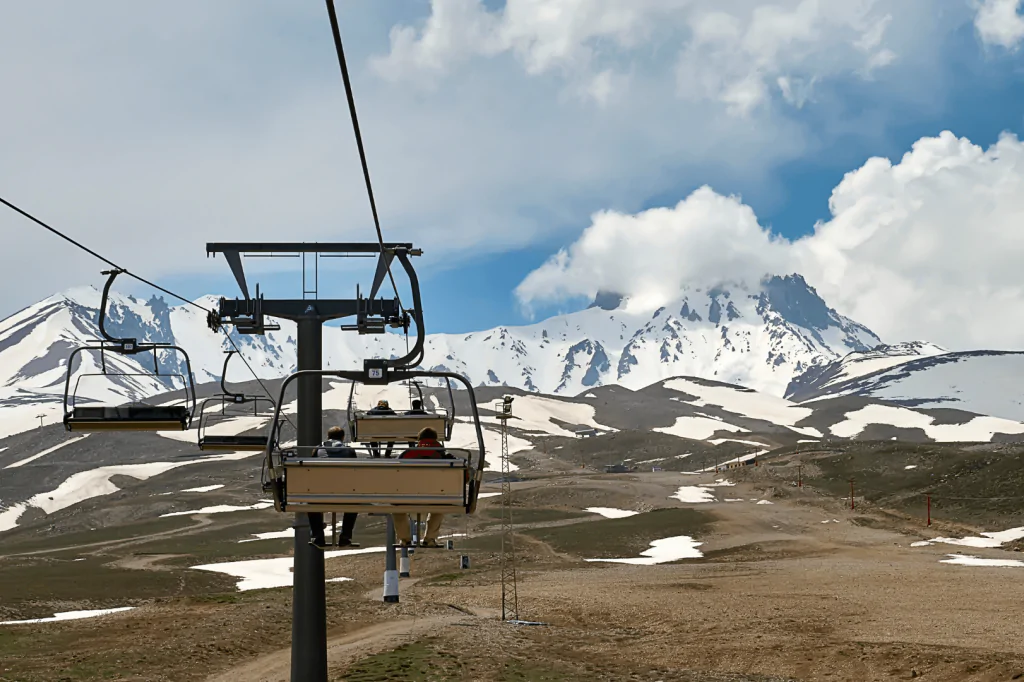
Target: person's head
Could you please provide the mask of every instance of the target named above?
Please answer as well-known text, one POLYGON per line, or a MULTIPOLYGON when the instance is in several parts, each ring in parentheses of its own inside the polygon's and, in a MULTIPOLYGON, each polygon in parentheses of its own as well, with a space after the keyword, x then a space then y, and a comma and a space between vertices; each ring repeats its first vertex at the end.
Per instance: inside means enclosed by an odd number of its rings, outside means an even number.
POLYGON ((418 439, 421 441, 428 440, 432 440, 436 441, 438 436, 437 432, 433 428, 427 427, 421 430, 418 435, 418 439))
POLYGON ((422 408, 422 401, 418 399, 414 399, 411 404, 412 405, 412 409, 417 410, 421 410, 422 408))
POLYGON ((345 437, 345 429, 339 426, 333 426, 328 430, 327 435, 328 439, 333 440, 343 441, 345 437))
POLYGON ((389 408, 389 404, 387 400, 382 399, 378 401, 377 406, 379 408, 389 408))

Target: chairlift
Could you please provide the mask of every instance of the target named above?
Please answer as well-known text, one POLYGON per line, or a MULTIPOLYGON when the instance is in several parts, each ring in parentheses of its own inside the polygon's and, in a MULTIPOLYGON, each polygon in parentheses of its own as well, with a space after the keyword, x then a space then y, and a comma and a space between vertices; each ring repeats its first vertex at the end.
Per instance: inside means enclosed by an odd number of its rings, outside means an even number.
POLYGON ((94 343, 74 349, 68 359, 64 396, 64 426, 69 431, 144 431, 187 430, 191 424, 196 405, 195 386, 188 355, 183 349, 173 344, 141 342, 134 338, 114 338, 106 331, 105 324, 110 289, 115 278, 125 270, 115 269, 101 273, 109 276, 103 290, 98 317, 98 327, 103 338, 94 343), (153 405, 133 400, 127 405, 80 405, 79 390, 82 378, 91 376, 118 377, 144 377, 159 380, 177 378, 184 384, 184 396, 181 404, 153 405), (117 371, 114 363, 108 363, 108 352, 120 356, 136 356, 143 353, 153 353, 153 372, 135 372, 117 371), (76 356, 87 351, 99 351, 100 371, 79 374, 73 388, 71 383, 76 356), (160 372, 160 352, 174 352, 184 360, 185 374, 160 372))
POLYGON ((237 351, 230 350, 226 352, 220 384, 223 393, 203 400, 198 411, 198 446, 200 450, 221 451, 249 451, 256 452, 265 450, 267 443, 266 435, 226 435, 210 433, 211 426, 227 423, 231 419, 248 416, 258 417, 262 415, 269 419, 274 403, 269 397, 247 395, 230 391, 226 386, 227 369, 231 358, 237 351), (249 406, 244 411, 230 409, 242 405, 249 406))
POLYGON ((393 414, 373 414, 366 410, 356 409, 356 381, 351 381, 347 414, 351 432, 351 441, 358 443, 386 443, 417 442, 419 432, 425 428, 431 428, 437 433, 439 442, 445 442, 451 439, 454 423, 455 403, 450 380, 445 378, 449 400, 449 407, 433 407, 428 409, 423 394, 420 382, 409 380, 410 389, 414 389, 423 408, 421 413, 412 413, 412 401, 410 397, 410 409, 408 413, 397 412, 393 414))
MULTIPOLYGON (((292 513, 421 513, 471 514, 475 512, 478 494, 486 462, 482 428, 471 383, 462 375, 446 372, 388 368, 384 361, 365 361, 364 371, 304 370, 292 374, 283 381, 266 449, 268 479, 264 483, 264 490, 272 493, 277 511, 292 513), (281 408, 288 385, 301 376, 336 377, 356 383, 384 385, 420 377, 459 381, 468 389, 478 449, 446 449, 453 457, 449 459, 372 459, 370 448, 354 446, 357 458, 317 457, 318 446, 281 447, 277 435, 281 408)), ((360 439, 414 441, 418 433, 404 415, 394 415, 385 424, 397 423, 404 426, 377 429, 372 437, 364 431, 360 439)), ((448 417, 414 415, 418 428, 435 425, 448 417)), ((377 424, 377 419, 361 424, 377 424)))

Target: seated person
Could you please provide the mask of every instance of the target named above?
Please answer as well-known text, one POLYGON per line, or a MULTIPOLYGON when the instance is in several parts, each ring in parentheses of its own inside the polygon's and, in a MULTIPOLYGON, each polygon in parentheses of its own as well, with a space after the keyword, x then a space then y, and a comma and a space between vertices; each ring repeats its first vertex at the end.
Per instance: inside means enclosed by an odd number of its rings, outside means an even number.
POLYGON ((345 432, 344 428, 338 426, 334 426, 329 429, 327 433, 327 440, 320 444, 320 447, 315 451, 314 456, 321 457, 336 457, 353 458, 357 457, 357 453, 351 446, 344 442, 345 432))
MULTIPOLYGON (((434 430, 428 427, 421 430, 418 442, 415 448, 408 450, 401 455, 399 459, 455 459, 452 455, 448 453, 437 439, 438 435, 434 430)), ((425 547, 439 547, 437 537, 445 514, 430 512, 427 518, 427 528, 420 546, 425 547)), ((410 546, 413 542, 408 514, 397 513, 392 515, 397 536, 402 546, 410 546)))
MULTIPOLYGON (((387 400, 381 399, 374 408, 368 410, 366 414, 371 415, 396 415, 395 411, 391 409, 387 400)), ((369 442, 368 445, 372 455, 375 459, 380 457, 380 442, 369 442)), ((390 458, 392 454, 394 443, 389 441, 386 445, 385 457, 390 458)))
POLYGON ((418 399, 414 399, 411 404, 412 409, 404 413, 407 415, 428 415, 429 413, 423 409, 422 401, 418 399))
MULTIPOLYGON (((357 453, 351 446, 344 442, 345 436, 345 429, 339 426, 334 426, 327 431, 327 438, 314 453, 315 457, 342 458, 357 458, 357 453)), ((341 527, 337 541, 338 547, 351 546, 354 527, 358 514, 349 512, 343 514, 341 527)), ((327 524, 322 521, 323 514, 310 514, 311 534, 314 543, 321 547, 325 545, 324 529, 327 524), (313 527, 318 524, 313 518, 319 519, 320 529, 313 527)))

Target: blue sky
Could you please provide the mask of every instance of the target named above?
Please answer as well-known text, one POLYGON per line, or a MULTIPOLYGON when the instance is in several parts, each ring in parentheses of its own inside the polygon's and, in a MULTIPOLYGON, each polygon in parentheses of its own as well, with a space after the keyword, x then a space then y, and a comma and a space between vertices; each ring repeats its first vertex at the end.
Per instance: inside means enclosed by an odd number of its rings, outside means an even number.
MULTIPOLYGON (((464 0, 338 4, 386 240, 413 241, 427 250, 420 271, 430 331, 458 332, 527 322, 535 318, 577 308, 590 291, 646 268, 643 259, 598 264, 579 241, 599 210, 631 215, 677 204, 705 183, 721 196, 738 195, 764 228, 828 257, 864 224, 891 226, 843 255, 849 263, 905 280, 904 310, 880 308, 880 297, 847 298, 855 282, 831 277, 836 268, 787 256, 761 262, 730 253, 722 278, 799 266, 832 305, 887 335, 942 337, 948 330, 912 311, 926 307, 924 281, 949 279, 947 262, 926 273, 879 260, 877 245, 899 237, 888 217, 831 216, 827 203, 835 186, 875 155, 898 162, 918 141, 948 130, 987 151, 1004 131, 1024 133, 1021 28, 992 13, 1016 0, 953 1, 938 7, 930 0, 874 1, 857 10, 838 0, 808 5, 797 0, 705 2, 638 0, 612 16, 595 6, 545 19, 524 5, 464 0), (516 288, 561 248, 573 254, 565 271, 547 270, 534 287, 516 288), (816 220, 828 223, 830 237, 810 239, 816 220)), ((322 2, 188 2, 178 8, 140 8, 124 0, 103 0, 86 11, 72 7, 56 18, 37 5, 18 8, 0 32, 0 86, 19 95, 0 115, 7 157, 0 167, 0 192, 128 266, 189 297, 236 290, 225 263, 205 259, 204 240, 370 240, 373 232, 322 2)), ((100 282, 97 265, 5 213, 0 228, 15 238, 3 258, 0 316, 68 286, 100 282), (64 267, 38 278, 40 257, 58 258, 64 267)), ((720 214, 696 222, 677 213, 663 228, 675 236, 704 234, 686 259, 711 263, 737 245, 712 239, 729 232, 720 214)), ((942 234, 955 244, 967 230, 904 214, 903 235, 942 234)), ((257 275, 267 295, 296 295, 298 272, 257 275)), ((994 291, 1013 296, 1014 279, 959 282, 966 299, 994 291)), ((342 297, 353 293, 356 277, 338 273, 331 280, 342 297)), ((854 187, 858 207, 872 204, 854 187)))

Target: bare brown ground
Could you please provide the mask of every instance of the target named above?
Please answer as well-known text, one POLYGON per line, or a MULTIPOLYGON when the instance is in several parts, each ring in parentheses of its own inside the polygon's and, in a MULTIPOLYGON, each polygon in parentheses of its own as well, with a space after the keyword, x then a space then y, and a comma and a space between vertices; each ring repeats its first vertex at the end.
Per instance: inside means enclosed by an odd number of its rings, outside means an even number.
MULTIPOLYGON (((1024 569, 964 567, 938 563, 956 547, 908 547, 919 535, 895 528, 888 516, 855 510, 806 490, 780 490, 770 506, 750 501, 765 494, 763 485, 745 483, 715 490, 718 498, 743 498, 744 502, 686 505, 668 499, 675 488, 715 478, 662 473, 624 476, 570 476, 524 483, 516 493, 524 508, 534 505, 653 507, 694 506, 716 516, 711 532, 699 538, 705 558, 653 566, 585 563, 582 557, 520 534, 519 617, 548 624, 537 628, 499 623, 500 591, 495 550, 487 546, 472 550, 473 570, 458 572, 458 552, 416 553, 413 581, 403 581, 400 605, 380 603, 381 555, 364 555, 328 563, 328 577, 344 574, 355 581, 328 585, 329 653, 332 681, 343 680, 358 661, 408 642, 429 641, 434 650, 453 654, 463 667, 457 676, 428 679, 487 680, 538 679, 564 680, 872 680, 985 681, 1024 679, 1024 638, 1017 606, 1024 596, 1024 569), (542 669, 563 671, 551 677, 508 677, 507 661, 523 661, 542 669)), ((30 626, 38 650, 0 658, 0 680, 170 680, 220 682, 289 680, 290 590, 261 590, 218 601, 160 600, 130 613, 87 621, 30 626)), ((1004 550, 965 550, 983 556, 1020 557, 1004 550)), ((146 571, 167 567, 153 559, 129 564, 146 571)), ((578 533, 593 532, 584 518, 578 533)))

